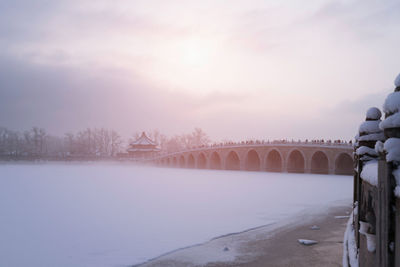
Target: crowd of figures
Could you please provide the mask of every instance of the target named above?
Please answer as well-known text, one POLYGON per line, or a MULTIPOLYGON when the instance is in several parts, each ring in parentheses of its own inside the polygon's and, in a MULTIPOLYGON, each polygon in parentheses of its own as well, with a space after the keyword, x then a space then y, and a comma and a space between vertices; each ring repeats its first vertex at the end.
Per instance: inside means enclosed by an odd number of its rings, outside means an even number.
POLYGON ((215 143, 211 145, 212 147, 219 146, 228 146, 243 145, 247 145, 268 144, 311 144, 324 145, 324 144, 331 145, 329 144, 338 145, 350 145, 352 144, 352 140, 348 141, 340 140, 326 140, 322 139, 318 140, 311 140, 305 139, 304 141, 291 139, 292 140, 284 139, 281 139, 277 140, 246 140, 248 141, 235 142, 231 141, 219 143, 215 143))
POLYGON ((202 149, 221 147, 237 146, 258 145, 278 144, 299 145, 316 145, 321 146, 321 145, 344 146, 352 146, 354 141, 350 140, 348 141, 342 140, 326 140, 322 139, 318 140, 309 140, 307 139, 303 141, 301 140, 296 140, 280 139, 278 140, 251 140, 236 142, 232 141, 228 141, 217 143, 207 144, 196 146, 192 146, 186 147, 180 150, 174 151, 162 151, 161 154, 165 155, 174 152, 180 152, 193 150, 202 149))

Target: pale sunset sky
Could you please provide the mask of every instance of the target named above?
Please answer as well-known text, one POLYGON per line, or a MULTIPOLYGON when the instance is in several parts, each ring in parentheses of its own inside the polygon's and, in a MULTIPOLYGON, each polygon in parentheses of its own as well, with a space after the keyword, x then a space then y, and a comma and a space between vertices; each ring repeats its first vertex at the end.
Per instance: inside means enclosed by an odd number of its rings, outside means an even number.
POLYGON ((319 138, 348 140, 354 137, 368 107, 375 106, 381 108, 386 95, 394 89, 393 82, 400 70, 400 0, 365 0, 331 1, 324 0, 240 1, 145 0, 141 1, 69 0, 52 1, 38 0, 0 0, 0 126, 15 130, 22 130, 37 126, 46 128, 49 133, 57 135, 90 127, 103 127, 115 129, 125 138, 138 131, 156 129, 168 135, 190 132, 195 127, 200 127, 214 140, 273 139, 282 138, 307 139, 319 138))

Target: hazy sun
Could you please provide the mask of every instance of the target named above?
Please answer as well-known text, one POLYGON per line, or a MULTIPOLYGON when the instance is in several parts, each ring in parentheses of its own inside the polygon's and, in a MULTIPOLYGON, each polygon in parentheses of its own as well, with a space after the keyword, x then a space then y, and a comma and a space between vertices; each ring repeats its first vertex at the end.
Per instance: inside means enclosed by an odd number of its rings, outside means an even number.
POLYGON ((224 90, 223 85, 226 80, 231 81, 232 77, 231 73, 232 66, 226 64, 227 60, 225 47, 222 47, 220 40, 195 37, 190 38, 180 38, 166 42, 159 46, 156 50, 152 51, 155 59, 146 71, 145 75, 147 75, 152 79, 157 78, 158 82, 167 85, 175 90, 184 90, 192 93, 201 94, 209 93, 217 88, 221 91, 224 90))
POLYGON ((179 46, 179 50, 178 52, 180 56, 180 60, 182 61, 183 65, 190 67, 203 67, 211 63, 211 48, 206 43, 199 40, 189 39, 191 40, 186 40, 182 42, 179 46))

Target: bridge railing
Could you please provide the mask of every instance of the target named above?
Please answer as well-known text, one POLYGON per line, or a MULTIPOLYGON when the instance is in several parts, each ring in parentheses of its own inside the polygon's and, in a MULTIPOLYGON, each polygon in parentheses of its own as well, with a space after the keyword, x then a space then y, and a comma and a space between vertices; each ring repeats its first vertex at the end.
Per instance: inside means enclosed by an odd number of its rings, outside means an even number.
POLYGON ((382 266, 389 267, 400 266, 400 119, 400 74, 395 91, 387 97, 384 105, 385 119, 381 121, 381 112, 376 108, 372 108, 367 111, 366 121, 361 124, 356 140, 356 166, 354 176, 354 209, 352 221, 347 226, 354 229, 355 248, 349 248, 351 242, 345 241, 345 247, 352 251, 356 251, 358 261, 355 266, 382 266))
POLYGON ((219 143, 208 145, 204 145, 195 147, 173 152, 161 152, 154 157, 147 159, 149 161, 157 160, 158 159, 190 152, 194 152, 207 150, 211 149, 228 148, 252 147, 269 146, 305 146, 330 147, 344 148, 348 148, 352 149, 353 145, 352 141, 345 141, 339 140, 333 141, 329 140, 325 141, 298 141, 290 140, 292 141, 284 140, 275 140, 273 141, 249 141, 235 142, 219 143))

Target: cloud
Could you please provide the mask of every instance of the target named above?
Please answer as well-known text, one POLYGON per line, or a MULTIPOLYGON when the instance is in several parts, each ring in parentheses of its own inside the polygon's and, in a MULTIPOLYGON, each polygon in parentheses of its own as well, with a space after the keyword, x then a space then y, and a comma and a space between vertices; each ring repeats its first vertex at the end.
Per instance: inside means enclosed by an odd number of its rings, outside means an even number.
POLYGON ((321 23, 325 26, 341 29, 345 32, 350 33, 361 41, 377 41, 381 38, 388 35, 388 32, 393 32, 393 30, 397 30, 400 22, 399 13, 400 15, 400 3, 395 0, 376 1, 370 0, 356 0, 354 1, 329 1, 324 4, 310 16, 306 18, 303 22, 307 24, 321 23))
POLYGON ((250 4, 246 1, 231 1, 228 9, 226 1, 134 1, 38 1, 0 1, 0 47, 2 54, 0 61, 0 124, 15 129, 25 129, 37 124, 57 134, 86 127, 111 127, 127 135, 134 131, 157 128, 168 134, 187 132, 194 127, 202 127, 215 139, 268 138, 322 138, 327 137, 350 138, 368 106, 374 104, 380 96, 373 94, 382 88, 389 88, 400 64, 396 56, 398 48, 399 3, 395 1, 330 1, 310 2, 282 1, 275 3, 262 1, 250 4), (196 68, 181 62, 182 43, 188 38, 195 53, 197 44, 213 51, 202 68, 196 68))
POLYGON ((217 106, 233 105, 246 97, 216 93, 199 98, 177 91, 160 89, 129 72, 107 69, 98 69, 94 70, 61 66, 42 65, 3 57, 0 60, 0 125, 15 129, 21 130, 36 126, 44 127, 54 134, 62 134, 68 131, 75 131, 88 127, 104 127, 117 129, 126 136, 135 131, 158 128, 169 134, 173 134, 186 132, 198 125, 205 125, 204 120, 208 120, 207 110, 217 106), (202 116, 206 112, 206 117, 202 116))

